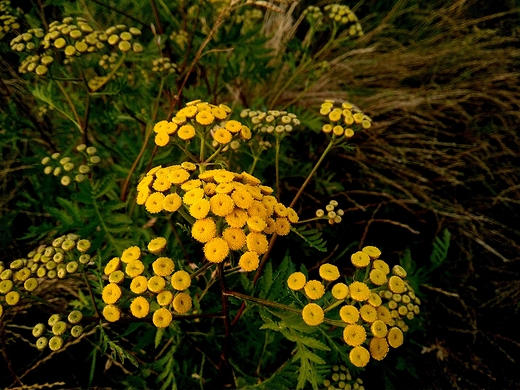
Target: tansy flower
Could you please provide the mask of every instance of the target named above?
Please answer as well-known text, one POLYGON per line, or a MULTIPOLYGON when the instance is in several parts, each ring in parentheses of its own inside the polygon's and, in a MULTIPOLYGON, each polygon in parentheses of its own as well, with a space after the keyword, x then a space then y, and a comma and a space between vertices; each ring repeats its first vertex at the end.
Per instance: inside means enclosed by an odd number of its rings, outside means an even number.
POLYGON ((210 208, 210 203, 208 200, 204 199, 198 199, 190 206, 189 211, 189 212, 194 218, 199 219, 205 218, 209 212, 210 208))
POLYGON ((342 136, 344 134, 344 130, 342 126, 338 125, 335 125, 332 130, 334 135, 338 137, 342 136))
POLYGON ((148 290, 154 293, 159 293, 164 289, 166 282, 164 278, 160 276, 153 276, 148 280, 147 284, 148 290))
POLYGON ((216 224, 212 218, 203 218, 205 219, 200 219, 195 222, 192 227, 191 231, 193 238, 202 243, 205 243, 214 238, 216 234, 216 224))
POLYGON ((133 278, 140 275, 144 270, 144 264, 139 260, 131 260, 127 265, 125 270, 127 274, 128 275, 132 278, 133 278))
POLYGON ((359 124, 362 123, 363 119, 364 119, 364 115, 362 113, 358 112, 353 115, 355 123, 359 124))
POLYGON ((218 128, 214 133, 213 136, 214 140, 218 142, 219 144, 224 145, 228 144, 232 139, 232 134, 227 130, 222 128, 218 128))
POLYGON ((184 183, 189 179, 190 175, 190 174, 187 170, 180 168, 182 169, 179 169, 171 170, 168 175, 168 178, 172 184, 179 185, 184 183))
POLYGON ((369 351, 365 348, 361 346, 356 346, 351 350, 349 354, 349 358, 352 364, 357 367, 362 368, 360 367, 365 367, 368 363, 370 359, 370 355, 369 351))
POLYGON ((151 190, 148 188, 144 188, 140 190, 138 190, 138 191, 136 199, 136 203, 139 205, 141 205, 145 204, 146 201, 151 193, 151 190))
POLYGON ((236 206, 237 206, 243 209, 248 209, 251 205, 253 201, 253 197, 252 196, 248 191, 244 190, 235 190, 231 195, 232 198, 236 206))
POLYGON ((238 250, 242 248, 246 243, 246 236, 243 230, 239 228, 235 228, 229 227, 224 230, 222 234, 223 239, 227 242, 228 245, 231 250, 238 250))
POLYGON ((167 120, 162 120, 155 124, 153 130, 156 133, 166 132, 167 127, 170 122, 166 121, 167 120))
POLYGON ((380 269, 372 269, 374 270, 370 271, 369 277, 371 282, 376 285, 380 286, 386 283, 387 279, 387 278, 384 272, 380 269))
POLYGON ((173 302, 173 307, 176 312, 180 314, 182 314, 186 313, 191 309, 192 305, 192 299, 190 295, 188 293, 184 292, 180 292, 174 297, 173 302))
POLYGON ((227 114, 225 110, 219 107, 213 107, 211 108, 211 112, 215 117, 216 118, 222 120, 226 118, 227 116, 227 114))
POLYGON ((386 337, 388 330, 386 325, 384 321, 380 320, 375 320, 371 325, 371 331, 374 337, 386 337))
POLYGON ((181 167, 190 171, 194 171, 197 167, 194 163, 187 161, 181 163, 181 167))
POLYGON ((107 264, 104 269, 104 273, 105 275, 109 275, 120 268, 121 262, 120 258, 116 257, 112 258, 107 264))
POLYGON ((63 338, 59 336, 53 336, 49 341, 49 347, 52 351, 56 351, 62 348, 63 344, 63 338))
POLYGON ((377 247, 373 246, 367 246, 363 248, 362 247, 362 252, 366 253, 372 260, 378 259, 381 254, 381 252, 377 247))
POLYGON ((389 278, 388 283, 388 288, 391 292, 399 294, 405 292, 405 285, 403 280, 398 276, 394 275, 389 278))
POLYGON ((370 340, 369 348, 370 352, 370 354, 374 359, 379 361, 385 358, 388 353, 389 349, 389 346, 387 341, 385 338, 375 337, 370 340))
POLYGON ((225 127, 229 132, 233 133, 237 133, 241 131, 242 124, 239 122, 235 120, 230 120, 226 122, 225 127))
POLYGON ((149 303, 144 297, 140 296, 135 298, 134 298, 131 303, 130 308, 131 314, 135 317, 139 318, 143 318, 147 316, 149 312, 150 308, 150 304, 149 303))
MULTIPOLYGON (((327 281, 333 281, 337 280, 340 276, 340 274, 337 266, 327 263, 320 265, 319 272, 319 274, 321 278, 327 281)), ((347 288, 347 292, 348 294, 348 290, 347 288)))
POLYGON ((387 338, 388 342, 391 347, 396 348, 402 345, 404 340, 403 332, 397 327, 393 327, 388 331, 387 338))
MULTIPOLYGON (((24 289, 29 292, 35 291, 38 288, 39 284, 38 280, 36 278, 32 277, 30 278, 28 278, 24 283, 24 289)), ((1 313, 0 316, 1 318, 1 313)))
POLYGON ((372 265, 374 269, 378 269, 382 271, 387 276, 390 271, 388 264, 385 261, 381 260, 374 260, 372 265))
POLYGON ((130 284, 130 289, 133 293, 137 294, 141 294, 145 292, 148 288, 147 283, 147 278, 144 276, 138 276, 135 278, 133 278, 130 284))
POLYGON ((349 286, 350 296, 355 300, 361 302, 369 299, 371 292, 367 285, 364 283, 355 281, 349 286))
POLYGON ((204 245, 204 253, 208 261, 215 263, 219 263, 223 261, 227 257, 229 253, 229 247, 226 241, 219 237, 217 237, 212 239, 204 245))
POLYGON ((172 320, 172 315, 170 311, 164 308, 160 308, 154 312, 152 320, 153 320, 153 324, 158 328, 165 328, 169 326, 171 324, 172 320))
POLYGON ((367 302, 372 306, 377 308, 378 307, 382 304, 382 300, 380 296, 379 295, 375 293, 371 293, 371 295, 367 302))
POLYGON ((172 259, 168 257, 159 257, 152 263, 152 267, 155 274, 159 276, 168 276, 173 272, 174 268, 174 263, 172 259))
POLYGON ((17 305, 20 300, 20 293, 17 291, 11 291, 5 295, 5 301, 8 305, 12 306, 17 305))
POLYGON ((187 181, 181 185, 181 189, 185 191, 189 191, 196 188, 200 188, 202 185, 202 181, 198 179, 193 179, 187 181))
POLYGON ((346 130, 345 128, 345 138, 350 138, 355 134, 353 130, 351 128, 347 128, 346 130))
POLYGON ((287 283, 289 288, 296 291, 301 290, 305 285, 307 281, 306 280, 306 276, 301 272, 295 272, 288 276, 287 283))
POLYGON ((287 213, 287 217, 288 219, 291 223, 295 223, 299 221, 299 217, 295 210, 290 207, 287 207, 286 209, 287 213))
POLYGON ((177 133, 179 137, 180 138, 185 141, 187 141, 193 138, 196 134, 195 129, 192 125, 184 125, 179 128, 179 129, 177 133))
POLYGON ((250 231, 253 232, 262 232, 265 228, 267 226, 265 222, 261 217, 255 216, 256 217, 251 217, 247 220, 247 224, 250 231))
POLYGON ((365 252, 359 251, 351 255, 351 261, 354 266, 358 268, 363 268, 369 265, 370 263, 370 257, 365 252))
POLYGON ((161 169, 162 169, 162 165, 158 165, 160 166, 157 166, 151 169, 147 172, 146 176, 151 176, 155 175, 155 173, 161 169))
POLYGON ((380 306, 376 308, 378 319, 383 321, 385 324, 389 324, 392 320, 392 316, 389 310, 384 306, 380 306))
POLYGON ((248 250, 259 254, 263 254, 267 252, 269 244, 265 235, 261 233, 252 232, 247 235, 246 240, 248 250))
POLYGON ((167 290, 163 290, 158 294, 156 298, 159 305, 162 306, 166 306, 168 305, 172 302, 173 298, 173 294, 171 291, 167 290))
POLYGON ((243 227, 246 224, 248 217, 247 213, 243 210, 238 208, 234 208, 234 209, 231 213, 227 214, 225 218, 227 223, 232 227, 239 228, 243 227))
POLYGON ((322 127, 322 131, 327 134, 330 134, 328 133, 332 132, 333 126, 330 124, 324 124, 322 127))
POLYGON ((209 125, 213 122, 215 118, 211 112, 206 110, 198 113, 195 118, 198 123, 205 126, 209 125))
POLYGON ((169 135, 165 132, 161 132, 157 134, 156 133, 154 140, 155 144, 158 146, 163 147, 167 145, 169 143, 170 139, 169 135))
POLYGON ((251 194, 253 198, 259 201, 261 201, 263 197, 263 195, 259 187, 251 185, 245 185, 244 188, 251 194))
POLYGON ((115 322, 119 320, 121 315, 121 311, 119 307, 118 306, 109 304, 105 306, 102 313, 105 319, 110 322, 115 322))
POLYGON ((316 326, 322 323, 324 319, 324 312, 322 308, 318 305, 314 303, 309 303, 303 308, 302 312, 302 316, 305 323, 311 326, 316 326))
POLYGON ((354 324, 358 321, 360 316, 358 310, 355 306, 351 305, 346 305, 340 308, 340 316, 342 320, 346 323, 350 324, 354 324))
POLYGON ((248 215, 252 217, 258 216, 259 217, 265 220, 269 215, 266 206, 260 202, 256 200, 253 200, 250 207, 247 210, 248 215))
POLYGON ((231 183, 219 183, 215 189, 215 192, 220 194, 221 193, 226 194, 230 194, 234 189, 234 185, 231 183))
POLYGON ((204 194, 204 190, 201 188, 195 188, 185 193, 185 194, 182 199, 184 204, 189 205, 191 205, 197 201, 203 199, 204 194))
POLYGON ((274 205, 274 212, 277 216, 282 217, 286 217, 287 215, 287 211, 286 207, 282 204, 280 203, 276 203, 278 204, 274 205))
POLYGON ((361 317, 365 322, 369 323, 373 323, 377 318, 377 312, 375 308, 367 304, 364 304, 359 310, 361 317))
POLYGON ((240 133, 240 135, 241 139, 245 140, 249 140, 251 138, 252 134, 250 129, 246 126, 241 126, 240 133))
POLYGON ((310 280, 305 284, 304 289, 306 295, 311 299, 315 300, 320 298, 324 295, 325 291, 324 285, 319 281, 317 280, 310 280))
POLYGON ((145 176, 139 183, 137 186, 137 190, 139 191, 147 189, 149 189, 149 188, 153 181, 153 176, 145 176))
POLYGON ((229 171, 223 170, 217 170, 213 176, 213 178, 216 182, 220 184, 223 183, 228 183, 232 182, 235 177, 235 173, 229 171))
POLYGON ((358 346, 362 344, 366 339, 366 332, 363 326, 355 324, 350 324, 344 328, 343 335, 344 340, 348 345, 353 346, 358 346))
POLYGON ((105 303, 109 304, 113 304, 117 302, 120 298, 122 294, 121 288, 117 284, 113 283, 109 283, 109 284, 105 286, 102 292, 102 298, 105 303))
POLYGON ((190 287, 191 283, 191 278, 188 272, 187 272, 183 270, 179 270, 174 273, 171 278, 170 282, 172 287, 177 290, 181 291, 185 290, 190 287))
POLYGON ((334 298, 341 300, 346 298, 348 294, 349 290, 347 285, 343 283, 338 283, 333 286, 333 287, 331 292, 334 298))
POLYGON ((332 122, 336 122, 341 118, 342 114, 342 110, 335 108, 330 112, 328 116, 329 118, 332 122))
POLYGON ((289 234, 291 226, 287 218, 276 218, 275 222, 276 226, 276 230, 275 231, 278 235, 283 236, 289 234))
POLYGON ((161 252, 165 249, 167 242, 168 241, 164 238, 162 237, 158 237, 151 240, 147 247, 150 252, 154 254, 157 254, 161 252))
POLYGON ((407 275, 407 274, 406 270, 402 267, 398 265, 395 265, 392 269, 392 273, 397 276, 401 278, 405 278, 407 275))
POLYGON ((225 194, 217 194, 210 198, 210 202, 211 210, 215 215, 219 216, 224 217, 231 213, 234 209, 234 203, 232 199, 229 195, 225 194))
POLYGON ((178 210, 181 207, 182 203, 182 198, 176 193, 169 193, 164 199, 163 206, 164 210, 170 212, 174 212, 178 210))
POLYGON ((276 229, 276 223, 274 219, 272 218, 268 218, 264 221, 266 222, 266 226, 263 231, 266 234, 271 234, 275 233, 276 229))
MULTIPOLYGON (((125 276, 124 272, 120 270, 116 270, 109 275, 109 282, 112 283, 120 284, 124 281, 125 277, 125 276)), ((67 265, 71 264, 72 263, 68 263, 67 265)))
POLYGON ((243 183, 248 184, 252 186, 256 186, 261 184, 261 182, 259 179, 252 175, 244 171, 241 174, 243 183))
POLYGON ((248 251, 241 255, 238 265, 244 270, 244 271, 249 272, 253 271, 257 269, 259 265, 259 257, 257 253, 248 251))
POLYGON ((150 195, 146 200, 145 205, 146 210, 151 213, 158 213, 163 210, 163 206, 164 200, 165 197, 163 193, 159 192, 155 192, 150 195))

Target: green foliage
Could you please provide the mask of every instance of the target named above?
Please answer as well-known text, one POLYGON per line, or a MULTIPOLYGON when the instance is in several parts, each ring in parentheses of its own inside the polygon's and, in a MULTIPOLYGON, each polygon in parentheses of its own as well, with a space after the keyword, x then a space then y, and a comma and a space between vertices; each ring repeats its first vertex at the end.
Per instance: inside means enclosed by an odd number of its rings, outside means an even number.
POLYGON ((300 237, 311 247, 321 252, 326 252, 327 250, 326 245, 326 241, 322 237, 322 233, 315 229, 307 228, 306 226, 302 226, 297 228, 292 228, 292 231, 300 237))

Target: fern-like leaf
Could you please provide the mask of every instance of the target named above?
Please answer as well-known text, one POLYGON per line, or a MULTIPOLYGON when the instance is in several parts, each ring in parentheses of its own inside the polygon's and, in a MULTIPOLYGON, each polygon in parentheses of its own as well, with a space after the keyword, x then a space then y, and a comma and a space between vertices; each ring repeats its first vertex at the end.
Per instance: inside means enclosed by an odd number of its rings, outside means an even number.
POLYGON ((327 252, 326 241, 322 237, 322 233, 315 229, 308 229, 304 226, 296 228, 291 226, 291 230, 299 236, 311 247, 321 252, 327 252))

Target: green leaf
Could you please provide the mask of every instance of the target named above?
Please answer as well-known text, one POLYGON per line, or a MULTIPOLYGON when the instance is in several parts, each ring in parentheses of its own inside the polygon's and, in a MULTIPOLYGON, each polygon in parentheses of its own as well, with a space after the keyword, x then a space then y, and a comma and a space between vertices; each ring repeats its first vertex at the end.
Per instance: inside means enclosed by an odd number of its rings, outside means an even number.
POLYGON ((330 349, 327 345, 320 341, 316 339, 309 337, 300 337, 299 340, 300 342, 308 347, 325 351, 330 351, 330 349))
POLYGON ((314 229, 308 229, 304 226, 296 228, 291 226, 291 230, 299 236, 311 247, 321 252, 327 252, 326 241, 322 237, 322 233, 314 229))

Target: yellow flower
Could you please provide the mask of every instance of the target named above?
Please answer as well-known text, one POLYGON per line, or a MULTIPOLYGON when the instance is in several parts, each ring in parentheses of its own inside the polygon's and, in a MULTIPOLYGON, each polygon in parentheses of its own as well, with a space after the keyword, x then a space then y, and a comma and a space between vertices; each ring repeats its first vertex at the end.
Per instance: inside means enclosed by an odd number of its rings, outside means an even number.
POLYGON ((239 228, 235 228, 229 227, 224 230, 222 234, 223 239, 227 242, 231 250, 238 250, 242 248, 246 243, 246 236, 243 230, 239 228))
POLYGON ((333 286, 331 293, 332 292, 333 297, 339 300, 345 299, 347 297, 349 290, 347 285, 343 283, 338 283, 333 286))
POLYGON ((360 251, 359 251, 351 255, 351 261, 354 266, 358 268, 363 268, 369 265, 370 263, 370 259, 369 255, 364 252, 360 251))
POLYGON ((311 326, 316 326, 322 323, 324 319, 324 312, 322 308, 318 305, 314 303, 309 303, 303 308, 302 312, 302 316, 305 323, 311 326))
POLYGON ((387 278, 384 272, 380 269, 374 269, 370 272, 369 276, 370 280, 374 285, 380 286, 386 283, 387 279, 387 278))
POLYGON ((282 217, 286 217, 287 215, 287 211, 286 207, 282 204, 280 203, 276 203, 278 204, 274 205, 274 212, 277 216, 282 217))
POLYGON ((362 113, 358 112, 353 115, 355 123, 359 124, 362 123, 363 119, 364 119, 364 115, 362 113))
POLYGON ((117 284, 113 283, 109 283, 109 284, 105 286, 102 292, 102 298, 105 303, 109 304, 113 304, 117 302, 120 298, 122 294, 121 288, 117 284))
POLYGON ((237 228, 242 228, 246 223, 248 218, 248 214, 243 210, 239 208, 234 208, 234 210, 230 213, 226 215, 225 219, 229 226, 237 228))
POLYGON ((191 297, 188 293, 182 292, 176 295, 173 300, 173 306, 174 310, 180 314, 182 314, 186 313, 191 309, 192 305, 192 299, 191 297))
POLYGON ((209 111, 205 110, 198 113, 195 118, 198 123, 205 126, 212 124, 215 118, 213 114, 209 111))
POLYGON ((333 134, 338 137, 342 136, 344 134, 344 130, 342 126, 338 125, 337 125, 335 126, 334 126, 332 130, 333 130, 333 134))
POLYGON ((171 312, 167 309, 163 308, 159 308, 158 310, 154 312, 152 320, 153 320, 153 324, 158 328, 165 328, 169 326, 171 324, 172 320, 172 316, 171 312))
POLYGON ((142 205, 145 204, 146 201, 151 193, 151 190, 148 188, 144 188, 140 190, 139 190, 137 195, 136 202, 138 205, 142 205))
POLYGON ((139 260, 134 260, 130 262, 127 265, 125 270, 128 276, 132 278, 134 278, 140 275, 144 272, 144 264, 139 260))
POLYGON ((276 218, 275 222, 276 224, 276 233, 281 236, 285 236, 285 235, 289 234, 291 226, 287 218, 276 218))
POLYGON ((235 120, 230 120, 226 122, 225 127, 229 132, 233 133, 237 133, 241 131, 242 124, 239 122, 235 120))
POLYGON ((222 193, 227 194, 231 193, 234 189, 234 185, 231 183, 219 183, 215 189, 216 194, 217 193, 222 193))
POLYGON ((179 137, 183 140, 187 141, 193 138, 196 134, 195 129, 192 125, 184 125, 179 128, 179 129, 177 133, 179 137))
POLYGON ((216 118, 222 120, 226 118, 227 116, 227 112, 223 109, 219 107, 213 107, 211 108, 211 112, 215 117, 216 118))
POLYGON ((388 331, 387 338, 388 342, 391 347, 396 348, 397 348, 403 344, 404 338, 403 332, 397 327, 393 327, 388 331))
POLYGON ((171 170, 168 175, 168 178, 172 184, 179 185, 184 183, 189 179, 190 175, 190 174, 187 170, 180 168, 182 169, 179 169, 171 170))
POLYGON ((192 227, 191 231, 193 238, 202 243, 206 243, 215 237, 216 233, 216 224, 212 218, 203 218, 205 219, 200 219, 195 222, 192 227))
POLYGON ((121 315, 121 311, 119 307, 118 306, 109 304, 105 306, 102 313, 105 319, 110 322, 115 322, 119 320, 121 315))
POLYGON ((150 195, 146 200, 145 205, 146 210, 151 213, 158 213, 163 210, 164 199, 165 197, 163 193, 159 192, 155 192, 150 195))
POLYGON ((380 361, 385 358, 388 353, 389 349, 389 346, 387 341, 385 338, 375 337, 370 340, 369 348, 371 357, 376 360, 380 361))
POLYGON ((349 354, 349 358, 352 364, 357 367, 362 368, 360 367, 365 367, 368 363, 370 359, 370 354, 367 349, 361 346, 357 346, 352 349, 349 354))
POLYGON ((276 232, 276 223, 274 219, 272 218, 268 218, 264 221, 266 222, 266 226, 263 231, 266 234, 272 234, 276 232))
POLYGON ((12 306, 17 305, 20 300, 20 293, 17 291, 11 291, 5 295, 5 301, 8 305, 12 306))
POLYGON ((345 138, 350 138, 355 134, 353 130, 351 128, 347 128, 346 130, 345 128, 345 138))
POLYGON ((147 172, 146 176, 151 176, 156 175, 154 174, 162 168, 162 165, 158 165, 160 166, 157 166, 151 169, 147 172))
POLYGON ((174 212, 178 210, 181 206, 182 205, 182 201, 181 197, 177 194, 176 193, 172 193, 167 195, 164 199, 163 206, 164 210, 170 212, 174 212))
POLYGON ((164 278, 160 276, 153 276, 148 280, 147 284, 148 290, 154 293, 159 293, 164 289, 166 282, 164 278))
POLYGON ((351 305, 344 305, 340 310, 340 316, 342 320, 343 321, 349 324, 354 324, 358 321, 360 316, 358 310, 355 306, 351 305))
POLYGON ((376 309, 378 317, 378 319, 383 321, 385 324, 389 324, 392 320, 393 319, 391 314, 389 310, 384 306, 378 306, 376 309))
POLYGON ((297 291, 302 289, 305 285, 307 281, 306 280, 306 276, 301 272, 295 272, 290 275, 289 276, 287 280, 288 287, 292 290, 297 291))
POLYGON ((186 161, 186 162, 181 163, 181 167, 190 171, 192 171, 196 170, 197 166, 194 163, 186 161))
POLYGON ((258 216, 259 217, 265 220, 268 216, 266 205, 262 204, 260 201, 254 200, 253 200, 251 205, 247 210, 248 215, 252 217, 258 216))
POLYGON ((248 251, 241 255, 238 265, 244 270, 244 271, 249 272, 253 271, 257 269, 259 265, 259 257, 257 253, 248 251))
POLYGON ((398 294, 405 292, 405 285, 403 280, 398 276, 394 275, 395 276, 391 276, 388 282, 388 289, 392 292, 398 294))
POLYGON ((382 304, 382 300, 380 296, 376 293, 371 293, 371 295, 367 302, 372 306, 377 308, 378 307, 382 304))
POLYGON ((372 324, 370 329, 374 337, 386 337, 388 332, 387 326, 386 325, 384 321, 380 320, 375 320, 372 324))
POLYGON ((224 170, 215 170, 213 177, 214 180, 218 183, 227 183, 232 182, 236 175, 232 172, 224 170))
POLYGON ((232 198, 235 203, 235 205, 243 209, 248 209, 251 205, 253 201, 253 197, 252 196, 248 191, 244 190, 235 190, 231 195, 232 198))
POLYGON ((162 306, 166 306, 168 305, 172 302, 173 298, 173 294, 171 291, 167 290, 163 290, 158 294, 156 298, 159 305, 162 306))
POLYGON ((266 225, 265 220, 258 216, 254 216, 256 217, 250 217, 247 222, 248 227, 251 232, 261 232, 265 229, 266 225))
POLYGON ((402 267, 398 265, 395 265, 392 269, 392 273, 397 276, 403 278, 404 278, 408 275, 407 274, 406 270, 402 267))
POLYGON ((219 237, 217 237, 212 239, 204 245, 204 253, 208 261, 215 263, 219 263, 223 261, 227 257, 229 253, 229 247, 226 241, 219 237))
POLYGON ((316 280, 310 280, 305 284, 304 288, 305 294, 311 299, 315 300, 321 298, 325 294, 325 290, 324 286, 320 281, 316 280))
POLYGON ((140 296, 135 298, 134 298, 131 303, 130 308, 131 314, 135 317, 139 318, 143 318, 147 316, 149 312, 150 308, 150 304, 149 303, 144 297, 140 296))
MULTIPOLYGON (((181 185, 181 189, 185 191, 188 191, 193 189, 198 188, 202 186, 202 181, 198 179, 193 179, 187 181, 181 185)), ((186 166, 187 162, 185 162, 182 164, 186 166)), ((194 164, 190 163, 188 163, 193 165, 196 167, 194 164)))
POLYGON ((385 261, 381 260, 374 260, 373 263, 373 268, 381 270, 387 276, 390 271, 388 264, 385 261))
POLYGON ((245 140, 249 140, 251 138, 252 134, 250 129, 246 126, 241 126, 240 133, 240 135, 241 139, 245 140))
MULTIPOLYGON (((319 272, 319 276, 320 274, 321 278, 327 281, 333 281, 337 280, 340 276, 340 274, 337 266, 327 263, 320 265, 319 272)), ((347 289, 347 294, 348 292, 348 287, 347 289)))
POLYGON ((168 241, 164 238, 162 237, 158 237, 151 240, 147 247, 150 252, 154 254, 157 254, 161 252, 165 249, 167 242, 168 241))
POLYGON ((344 340, 348 345, 353 346, 358 346, 362 344, 366 339, 366 332, 363 326, 355 324, 350 324, 344 328, 343 335, 344 340))
POLYGON ((232 134, 227 130, 222 128, 218 128, 214 133, 213 136, 214 140, 218 142, 219 144, 224 145, 228 144, 232 139, 232 134))
POLYGON ((261 183, 261 181, 259 179, 252 175, 244 171, 244 172, 241 173, 243 183, 248 184, 254 186, 260 185, 261 183))
POLYGON ((121 258, 121 262, 127 263, 131 262, 131 261, 140 259, 141 255, 141 251, 139 247, 137 246, 131 246, 123 251, 121 258))
POLYGON ((153 176, 145 176, 139 183, 137 187, 138 192, 139 191, 147 189, 149 189, 149 188, 153 181, 153 176))
POLYGON ((366 322, 368 323, 372 323, 377 320, 377 312, 375 308, 367 304, 366 304, 361 307, 359 311, 362 319, 366 322))
POLYGON ((269 244, 265 235, 261 233, 252 232, 247 235, 246 240, 248 250, 259 254, 263 254, 267 252, 269 244))
POLYGON ((183 270, 179 270, 174 273, 171 278, 170 282, 173 288, 179 291, 181 291, 185 290, 191 286, 191 278, 188 272, 187 272, 183 270))
POLYGON ((330 112, 328 116, 329 118, 332 122, 336 122, 341 118, 342 114, 342 110, 340 110, 336 108, 330 112))
POLYGON ((322 127, 322 131, 327 134, 330 134, 328 133, 332 132, 332 130, 333 126, 330 124, 324 124, 322 127))
POLYGON ((104 273, 105 275, 109 275, 113 272, 119 269, 121 264, 120 258, 116 257, 115 257, 108 262, 104 269, 104 273))
POLYGON ((381 252, 377 247, 373 246, 367 246, 363 248, 362 247, 362 252, 366 253, 372 260, 374 260, 378 259, 381 254, 381 252))
POLYGON ((287 212, 287 217, 291 223, 295 223, 299 221, 299 217, 295 210, 290 207, 288 207, 286 208, 287 212))
POLYGON ((171 184, 169 180, 165 177, 158 177, 154 180, 152 188, 158 191, 163 192, 168 190, 171 188, 171 184))
POLYGON ((198 199, 190 206, 189 211, 192 216, 197 219, 201 219, 206 217, 209 212, 210 208, 210 203, 208 200, 204 199, 198 199))
POLYGON ((124 281, 125 277, 125 276, 124 272, 120 270, 116 270, 110 274, 108 279, 110 283, 113 283, 120 284, 124 281))
POLYGON ((189 205, 191 205, 197 201, 203 199, 204 195, 204 190, 201 188, 197 188, 187 191, 182 199, 184 204, 189 205))
POLYGON ((370 297, 371 292, 367 285, 365 283, 354 281, 349 287, 350 295, 354 300, 362 302, 368 300, 370 297))
POLYGON ((165 120, 162 120, 154 125, 153 131, 156 133, 158 133, 165 132, 168 126, 169 122, 165 120))
POLYGON ((133 293, 137 294, 141 294, 145 292, 147 289, 147 278, 144 276, 138 276, 135 278, 133 278, 130 284, 130 289, 133 293))
POLYGON ((169 134, 165 132, 160 132, 155 135, 154 141, 157 146, 163 147, 167 145, 169 143, 170 139, 169 134))
POLYGON ((168 276, 173 272, 174 268, 174 263, 172 259, 168 257, 159 257, 152 263, 152 267, 155 274, 159 276, 168 276))
POLYGON ((210 198, 211 211, 218 216, 224 217, 233 212, 234 208, 234 201, 229 195, 225 194, 217 194, 210 198))

